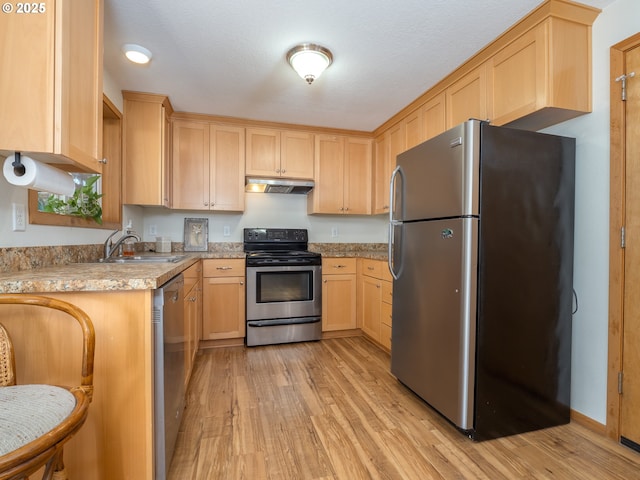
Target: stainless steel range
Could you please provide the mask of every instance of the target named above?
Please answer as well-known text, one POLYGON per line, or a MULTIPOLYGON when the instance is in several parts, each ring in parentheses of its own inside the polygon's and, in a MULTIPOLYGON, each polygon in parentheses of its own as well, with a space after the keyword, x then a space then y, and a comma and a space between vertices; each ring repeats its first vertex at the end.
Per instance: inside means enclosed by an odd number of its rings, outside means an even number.
POLYGON ((253 346, 319 340, 322 335, 321 313, 322 303, 321 270, 321 254, 308 251, 308 233, 306 229, 284 229, 244 228, 244 249, 247 254, 246 261, 246 313, 247 325, 246 345, 253 346))

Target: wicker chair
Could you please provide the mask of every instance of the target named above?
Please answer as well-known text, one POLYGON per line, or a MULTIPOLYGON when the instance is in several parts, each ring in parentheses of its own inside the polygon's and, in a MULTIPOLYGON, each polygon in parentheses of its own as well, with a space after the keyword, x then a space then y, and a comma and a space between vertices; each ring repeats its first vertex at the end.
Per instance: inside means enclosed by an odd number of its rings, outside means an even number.
POLYGON ((78 387, 66 388, 50 385, 16 385, 14 350, 6 330, 0 324, 0 480, 24 479, 44 466, 43 479, 67 479, 63 461, 63 446, 80 428, 86 419, 93 392, 93 368, 95 337, 93 325, 87 314, 77 307, 61 300, 31 295, 0 295, 0 304, 25 305, 51 308, 67 313, 78 322, 82 330, 83 341, 81 383, 78 387))

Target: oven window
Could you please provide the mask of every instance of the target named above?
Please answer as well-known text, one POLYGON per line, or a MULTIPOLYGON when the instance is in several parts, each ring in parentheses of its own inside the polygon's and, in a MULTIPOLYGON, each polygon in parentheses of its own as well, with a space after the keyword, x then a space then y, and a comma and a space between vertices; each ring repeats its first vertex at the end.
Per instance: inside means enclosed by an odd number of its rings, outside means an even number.
POLYGON ((274 272, 257 272, 256 285, 256 303, 262 303, 284 302, 301 301, 308 301, 313 300, 313 271, 307 270, 308 271, 274 272))

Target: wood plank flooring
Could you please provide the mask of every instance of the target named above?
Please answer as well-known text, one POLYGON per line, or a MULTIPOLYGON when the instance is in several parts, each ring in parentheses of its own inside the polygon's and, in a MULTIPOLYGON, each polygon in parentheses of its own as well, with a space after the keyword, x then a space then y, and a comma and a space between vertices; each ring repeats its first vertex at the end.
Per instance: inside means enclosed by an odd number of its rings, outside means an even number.
POLYGON ((472 442, 395 379, 389 372, 389 356, 361 336, 304 343, 252 348, 232 347, 209 350, 198 356, 188 393, 188 403, 169 474, 169 480, 248 479, 298 480, 325 479, 487 479, 578 479, 583 480, 640 479, 640 455, 575 423, 569 425, 483 442, 472 442))

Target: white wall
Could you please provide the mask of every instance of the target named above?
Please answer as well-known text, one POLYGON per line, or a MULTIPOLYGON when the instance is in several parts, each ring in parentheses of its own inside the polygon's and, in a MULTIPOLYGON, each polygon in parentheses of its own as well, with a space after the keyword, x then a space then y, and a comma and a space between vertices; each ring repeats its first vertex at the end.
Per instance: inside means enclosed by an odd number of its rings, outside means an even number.
POLYGON ((609 175, 609 99, 610 85, 609 50, 611 46, 640 31, 640 8, 638 0, 618 0, 603 10, 593 25, 593 113, 550 128, 546 132, 577 138, 576 172, 576 205, 574 271, 574 287, 578 295, 579 311, 574 315, 573 328, 572 385, 572 408, 601 423, 606 424, 607 341, 608 337, 608 287, 609 175))
POLYGON ((382 243, 387 241, 387 227, 386 217, 307 215, 307 197, 303 195, 246 193, 245 213, 241 214, 216 212, 212 213, 197 211, 172 211, 161 208, 144 208, 144 225, 143 238, 148 241, 153 241, 155 236, 150 233, 150 228, 155 227, 158 236, 170 236, 172 241, 183 241, 184 218, 207 218, 209 225, 209 242, 242 242, 242 228, 254 227, 305 228, 309 230, 310 243, 337 242, 382 243), (224 236, 224 226, 229 226, 229 236, 224 236), (332 229, 337 229, 337 237, 332 237, 332 229))

